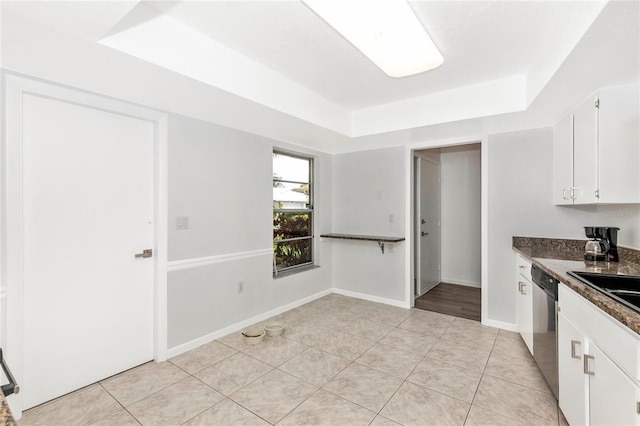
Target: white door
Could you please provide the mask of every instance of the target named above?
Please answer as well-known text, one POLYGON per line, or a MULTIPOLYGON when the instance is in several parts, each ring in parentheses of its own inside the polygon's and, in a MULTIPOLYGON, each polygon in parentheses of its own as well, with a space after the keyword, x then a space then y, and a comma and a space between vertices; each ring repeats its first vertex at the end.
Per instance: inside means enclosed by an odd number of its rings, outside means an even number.
POLYGON ((417 295, 421 295, 436 285, 440 282, 440 164, 419 157, 419 203, 419 211, 417 215, 417 238, 419 242, 419 282, 417 295))
POLYGON ((154 247, 154 122, 54 98, 25 94, 22 98, 23 202, 23 348, 22 380, 23 410, 147 361, 153 359, 153 311, 154 274, 153 258, 134 258, 135 254, 154 247))

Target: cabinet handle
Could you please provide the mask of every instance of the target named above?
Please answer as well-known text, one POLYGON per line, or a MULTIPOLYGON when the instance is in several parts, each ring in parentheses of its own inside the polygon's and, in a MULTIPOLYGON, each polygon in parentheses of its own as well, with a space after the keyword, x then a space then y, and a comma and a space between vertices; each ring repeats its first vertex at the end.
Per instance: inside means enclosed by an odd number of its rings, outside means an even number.
POLYGON ((522 285, 522 289, 521 293, 524 295, 528 294, 527 293, 527 287, 526 283, 523 282, 522 285))
POLYGON ((518 289, 519 293, 524 294, 523 291, 523 287, 524 283, 522 282, 518 282, 518 289))
POLYGON ((581 198, 581 188, 579 187, 572 187, 571 189, 570 187, 571 197, 572 199, 576 199, 581 198))
POLYGON ((526 268, 528 266, 524 265, 518 265, 519 268, 522 269, 526 268))
POLYGON ((579 341, 575 340, 571 340, 571 358, 580 359, 581 357, 580 355, 576 355, 576 345, 580 345, 582 343, 579 341))
POLYGON ((594 358, 593 356, 585 354, 583 360, 584 358, 583 366, 583 370, 584 374, 593 376, 595 375, 594 372, 589 370, 589 360, 593 360, 594 358))

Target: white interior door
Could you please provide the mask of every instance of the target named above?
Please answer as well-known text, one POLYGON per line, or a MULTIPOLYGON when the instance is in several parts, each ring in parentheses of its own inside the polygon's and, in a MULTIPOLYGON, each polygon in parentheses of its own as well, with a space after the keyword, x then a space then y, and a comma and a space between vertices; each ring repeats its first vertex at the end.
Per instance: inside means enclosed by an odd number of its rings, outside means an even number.
POLYGON ((417 224, 419 243, 419 271, 418 296, 432 288, 440 282, 440 164, 420 157, 419 162, 419 213, 417 219, 417 224))
POLYGON ((23 285, 22 408, 26 409, 149 360, 153 359, 154 259, 134 258, 135 254, 154 247, 154 122, 62 100, 25 93, 22 97, 23 285))

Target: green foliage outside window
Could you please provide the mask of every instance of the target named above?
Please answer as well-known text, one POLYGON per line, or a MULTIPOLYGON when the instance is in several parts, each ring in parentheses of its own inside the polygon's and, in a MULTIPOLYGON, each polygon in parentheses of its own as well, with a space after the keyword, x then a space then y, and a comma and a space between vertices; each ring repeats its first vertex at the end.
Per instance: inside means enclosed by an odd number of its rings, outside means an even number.
POLYGON ((273 214, 274 230, 274 249, 277 269, 281 269, 302 264, 309 263, 312 261, 312 238, 301 239, 290 241, 282 241, 280 240, 294 238, 307 237, 311 235, 311 222, 309 213, 297 213, 279 212, 273 214))
POLYGON ((273 237, 274 259, 274 272, 293 267, 313 263, 313 235, 312 226, 313 220, 312 173, 313 159, 286 153, 273 152, 273 237))

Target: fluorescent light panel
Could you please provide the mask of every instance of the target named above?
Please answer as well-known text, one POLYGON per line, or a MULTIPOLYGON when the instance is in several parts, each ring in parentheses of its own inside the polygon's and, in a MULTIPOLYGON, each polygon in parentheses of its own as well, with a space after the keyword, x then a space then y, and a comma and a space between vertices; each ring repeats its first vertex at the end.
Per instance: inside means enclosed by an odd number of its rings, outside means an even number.
POLYGON ((403 77, 420 73, 440 66, 443 62, 443 57, 408 4, 405 0, 301 0, 311 9, 357 48, 386 74, 392 77, 403 77))

